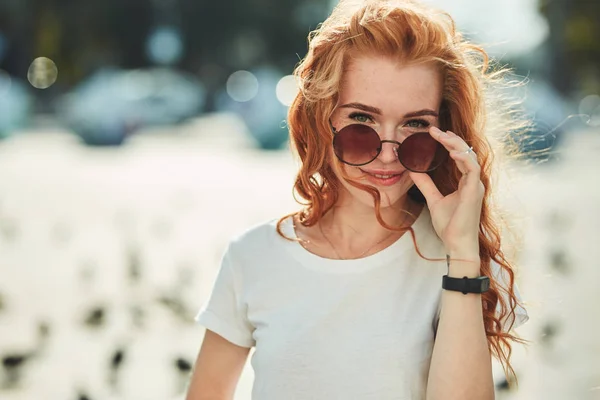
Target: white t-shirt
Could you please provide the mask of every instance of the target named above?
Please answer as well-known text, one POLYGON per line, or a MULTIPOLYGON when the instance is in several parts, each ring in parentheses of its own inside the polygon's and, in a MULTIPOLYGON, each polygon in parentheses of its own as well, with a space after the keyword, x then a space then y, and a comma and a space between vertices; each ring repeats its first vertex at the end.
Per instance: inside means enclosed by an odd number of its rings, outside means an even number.
MULTIPOLYGON (((422 260, 415 251, 410 233, 406 233, 384 250, 361 259, 337 260, 322 258, 308 251, 298 243, 287 241, 276 233, 276 219, 254 227, 233 239, 226 250, 211 295, 195 318, 199 323, 237 345, 255 348, 251 361, 255 378, 252 393, 252 400, 403 400, 424 399, 428 374, 440 308, 442 276, 447 273, 446 263, 422 260)), ((413 226, 421 253, 430 258, 445 258, 442 243, 432 228, 429 210, 425 206, 413 226)), ((292 218, 287 218, 282 227, 287 237, 295 237, 292 218)), ((515 328, 528 320, 526 310, 518 307, 515 328)), ((501 270, 493 264, 496 273, 501 270)))

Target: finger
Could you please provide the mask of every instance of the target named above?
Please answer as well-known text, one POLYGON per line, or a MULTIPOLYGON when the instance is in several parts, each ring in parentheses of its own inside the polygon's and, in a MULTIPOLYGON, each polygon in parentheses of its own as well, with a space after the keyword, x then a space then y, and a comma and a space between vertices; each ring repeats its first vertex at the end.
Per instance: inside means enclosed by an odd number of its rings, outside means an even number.
POLYGON ((473 151, 468 149, 464 151, 457 151, 453 150, 449 152, 450 156, 456 161, 457 165, 462 173, 467 173, 471 171, 475 171, 479 172, 481 167, 476 157, 476 154, 472 152, 473 151))
MULTIPOLYGON (((442 132, 439 128, 435 127, 431 127, 430 134, 443 145, 449 152, 454 151, 459 153, 467 151, 470 147, 462 138, 451 131, 442 132)), ((468 154, 470 159, 466 159, 467 161, 472 160, 476 164, 478 164, 477 157, 475 153, 472 152, 468 154)), ((466 173, 465 168, 460 168, 462 173, 466 173)))
POLYGON ((450 154, 451 158, 455 161, 458 168, 463 174, 463 179, 465 179, 467 185, 474 187, 478 186, 480 179, 481 168, 479 164, 473 159, 472 155, 468 153, 452 151, 448 154, 450 154))
POLYGON ((429 175, 422 173, 415 173, 409 171, 409 175, 415 184, 419 189, 425 198, 428 204, 431 205, 440 200, 444 197, 438 189, 433 181, 429 175))
POLYGON ((458 151, 465 150, 469 147, 465 141, 462 138, 451 131, 447 131, 445 132, 436 127, 432 127, 430 130, 430 135, 443 145, 448 151, 458 151))
POLYGON ((464 157, 465 155, 470 156, 462 152, 453 150, 448 152, 451 158, 455 161, 456 165, 460 172, 464 175, 469 173, 470 171, 470 164, 468 159, 467 161, 467 157, 464 157))
POLYGON ((472 152, 467 153, 466 150, 470 148, 462 138, 451 131, 442 132, 438 127, 432 127, 429 131, 432 137, 438 141, 448 150, 451 157, 455 162, 459 170, 463 175, 464 184, 466 184, 474 190, 479 187, 481 182, 480 177, 480 172, 481 168, 477 159, 477 155, 472 152))
POLYGON ((444 136, 448 136, 446 133, 437 127, 435 126, 431 126, 429 130, 430 135, 436 140, 440 142, 442 141, 444 136))

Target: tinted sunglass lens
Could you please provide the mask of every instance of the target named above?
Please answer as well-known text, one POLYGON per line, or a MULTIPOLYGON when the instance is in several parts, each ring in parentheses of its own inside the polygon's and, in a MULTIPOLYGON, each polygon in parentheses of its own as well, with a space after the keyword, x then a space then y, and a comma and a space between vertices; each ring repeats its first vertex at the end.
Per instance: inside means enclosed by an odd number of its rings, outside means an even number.
POLYGON ((398 156, 401 163, 408 169, 415 172, 429 172, 440 166, 444 161, 448 154, 447 150, 427 132, 419 132, 413 134, 405 139, 399 149, 398 156))
POLYGON ((377 157, 381 143, 378 134, 371 128, 365 125, 355 124, 342 128, 334 137, 333 145, 336 156, 342 161, 348 164, 357 165, 362 165, 370 162, 377 157))

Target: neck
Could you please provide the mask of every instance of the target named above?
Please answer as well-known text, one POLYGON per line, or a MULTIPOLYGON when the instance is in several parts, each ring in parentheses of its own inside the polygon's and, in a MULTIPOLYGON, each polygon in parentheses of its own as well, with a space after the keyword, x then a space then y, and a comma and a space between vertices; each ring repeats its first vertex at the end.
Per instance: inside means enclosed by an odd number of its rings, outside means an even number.
MULTIPOLYGON (((339 201, 320 221, 324 232, 340 254, 358 255, 381 240, 383 246, 388 242, 385 238, 398 238, 401 234, 384 228, 377 219, 374 208, 356 201, 349 202, 339 201)), ((411 201, 407 195, 391 206, 380 208, 381 217, 387 224, 395 227, 411 225, 422 206, 411 201), (412 216, 405 212, 408 211, 412 216)))

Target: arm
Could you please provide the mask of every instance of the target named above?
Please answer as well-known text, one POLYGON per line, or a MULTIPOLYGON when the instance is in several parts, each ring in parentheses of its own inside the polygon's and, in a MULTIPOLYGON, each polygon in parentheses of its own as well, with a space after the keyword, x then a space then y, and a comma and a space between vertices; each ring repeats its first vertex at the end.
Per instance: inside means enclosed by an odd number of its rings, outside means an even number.
POLYGON ((241 347, 230 342, 212 331, 207 329, 195 364, 187 394, 186 400, 228 400, 233 398, 238 381, 248 356, 250 348, 245 347, 241 347))
MULTIPOLYGON (((441 301, 440 318, 431 361, 427 391, 427 400, 494 400, 494 393, 491 359, 484 327, 481 294, 464 294, 443 290, 441 301)), ((461 137, 450 131, 444 132, 434 126, 430 130, 431 136, 440 142, 449 152, 450 157, 455 161, 456 168, 462 175, 455 191, 447 195, 443 195, 429 175, 410 172, 409 175, 425 197, 431 214, 433 227, 443 243, 446 251, 454 260, 461 259, 466 261, 449 263, 449 277, 476 277, 480 274, 479 236, 484 197, 486 193, 486 187, 482 181, 482 170, 476 153, 461 137)))
MULTIPOLYGON (((494 391, 491 358, 483 322, 482 302, 480 294, 470 293, 466 295, 460 292, 443 290, 441 302, 440 318, 430 368, 427 391, 427 400, 441 399, 448 400, 458 399, 463 400, 494 400, 494 391)), ((450 264, 449 277, 460 277, 467 276, 471 278, 479 276, 479 264, 471 262, 461 262, 455 261, 450 264)), ((478 260, 479 256, 457 256, 456 258, 472 260, 478 260)))

